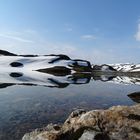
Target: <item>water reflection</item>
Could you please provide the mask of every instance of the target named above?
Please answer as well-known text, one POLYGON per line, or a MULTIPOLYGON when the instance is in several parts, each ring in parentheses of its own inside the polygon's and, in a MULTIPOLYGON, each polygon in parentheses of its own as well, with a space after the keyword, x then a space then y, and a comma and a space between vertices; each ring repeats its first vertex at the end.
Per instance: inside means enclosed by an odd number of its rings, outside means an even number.
POLYGON ((95 109, 101 109, 110 107, 114 105, 132 105, 139 102, 139 92, 136 93, 136 91, 140 91, 139 81, 139 76, 134 76, 128 77, 125 75, 101 74, 97 73, 92 74, 86 73, 75 73, 68 75, 55 75, 47 73, 35 72, 33 71, 32 73, 26 72, 23 73, 19 72, 4 73, 0 73, 0 135, 0 139, 5 140, 17 140, 21 139, 24 134, 38 128, 45 126, 49 123, 54 123, 63 122, 67 117, 75 108, 95 109), (113 84, 115 83, 121 83, 119 84, 113 84))
POLYGON ((140 85, 140 76, 138 75, 129 76, 123 75, 116 75, 112 73, 108 74, 89 73, 76 73, 65 75, 60 75, 60 73, 57 74, 56 71, 53 75, 53 73, 49 74, 50 73, 34 72, 33 70, 33 74, 24 73, 18 72, 7 73, 7 76, 4 75, 5 77, 4 79, 3 76, 3 74, 0 75, 0 88, 6 88, 10 86, 18 85, 31 86, 43 86, 53 88, 65 88, 72 84, 78 85, 79 84, 86 84, 90 82, 92 80, 96 81, 109 82, 124 84, 133 84, 140 85), (3 78, 4 80, 2 80, 3 78))

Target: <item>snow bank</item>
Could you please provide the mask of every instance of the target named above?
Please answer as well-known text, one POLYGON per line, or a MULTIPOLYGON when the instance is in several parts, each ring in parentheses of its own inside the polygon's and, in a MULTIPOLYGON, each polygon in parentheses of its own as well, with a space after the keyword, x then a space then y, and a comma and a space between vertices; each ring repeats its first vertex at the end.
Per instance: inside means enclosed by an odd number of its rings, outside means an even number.
POLYGON ((118 71, 125 72, 140 72, 140 64, 134 64, 127 63, 123 64, 108 64, 118 71))

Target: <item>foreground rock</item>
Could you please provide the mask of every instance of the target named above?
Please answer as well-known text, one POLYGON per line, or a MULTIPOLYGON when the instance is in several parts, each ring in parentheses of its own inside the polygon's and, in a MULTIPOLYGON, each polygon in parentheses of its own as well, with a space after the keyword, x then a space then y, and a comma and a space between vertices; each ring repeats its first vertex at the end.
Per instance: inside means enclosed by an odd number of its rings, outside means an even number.
POLYGON ((77 110, 73 112, 65 122, 63 125, 49 125, 45 128, 36 130, 33 132, 23 135, 25 136, 21 139, 24 140, 139 140, 140 138, 140 104, 129 107, 125 106, 120 106, 112 107, 107 110, 94 110, 87 112, 81 109, 82 110, 77 110))

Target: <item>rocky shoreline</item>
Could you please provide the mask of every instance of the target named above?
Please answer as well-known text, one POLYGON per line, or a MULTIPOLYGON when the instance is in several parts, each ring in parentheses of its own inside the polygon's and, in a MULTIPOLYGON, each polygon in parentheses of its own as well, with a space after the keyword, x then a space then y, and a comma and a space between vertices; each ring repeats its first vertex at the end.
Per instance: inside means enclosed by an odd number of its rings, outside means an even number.
POLYGON ((70 115, 66 121, 62 124, 61 125, 57 124, 50 124, 46 127, 41 129, 37 129, 34 131, 30 133, 25 134, 22 139, 23 140, 139 140, 140 138, 140 104, 135 104, 137 105, 129 106, 115 106, 110 108, 106 110, 94 110, 86 112, 86 111, 82 109, 76 110, 70 114, 70 115))

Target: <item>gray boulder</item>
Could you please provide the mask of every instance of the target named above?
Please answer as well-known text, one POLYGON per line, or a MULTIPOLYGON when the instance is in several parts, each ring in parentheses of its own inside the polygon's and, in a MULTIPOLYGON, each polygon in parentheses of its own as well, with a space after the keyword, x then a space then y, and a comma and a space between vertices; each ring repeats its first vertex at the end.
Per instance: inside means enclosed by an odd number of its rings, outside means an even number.
POLYGON ((139 140, 140 138, 140 104, 136 104, 138 105, 130 106, 115 106, 110 108, 106 110, 94 110, 87 112, 83 110, 77 110, 71 114, 67 120, 65 121, 63 125, 58 125, 60 126, 54 125, 48 125, 45 130, 40 131, 36 130, 23 136, 22 140, 139 140))

